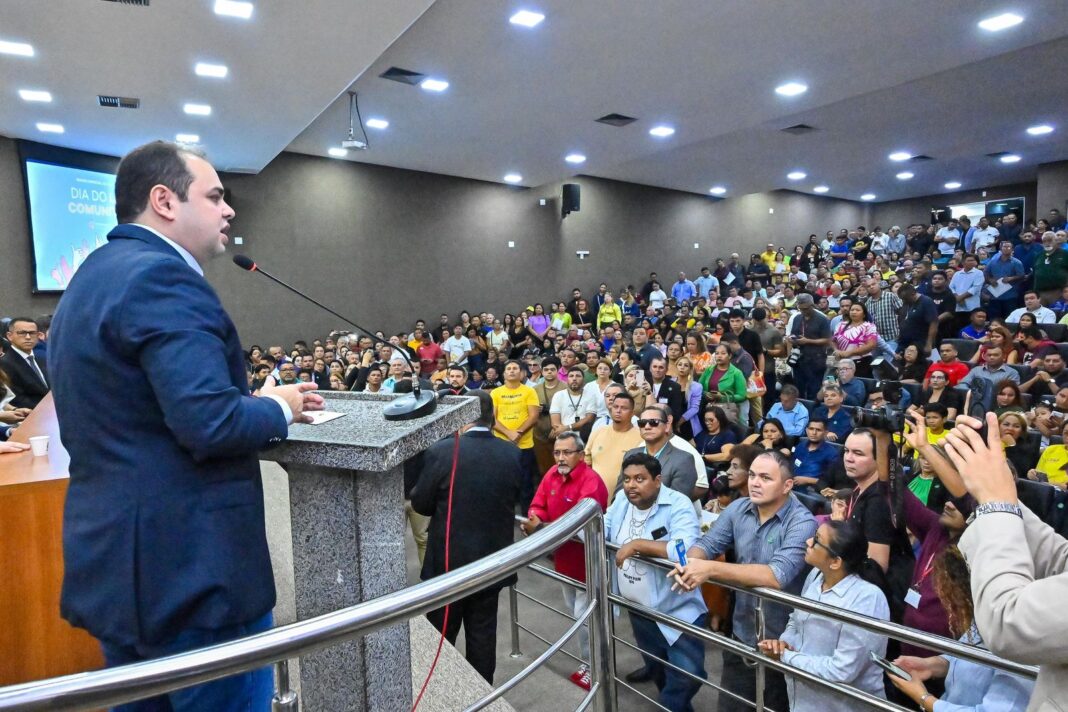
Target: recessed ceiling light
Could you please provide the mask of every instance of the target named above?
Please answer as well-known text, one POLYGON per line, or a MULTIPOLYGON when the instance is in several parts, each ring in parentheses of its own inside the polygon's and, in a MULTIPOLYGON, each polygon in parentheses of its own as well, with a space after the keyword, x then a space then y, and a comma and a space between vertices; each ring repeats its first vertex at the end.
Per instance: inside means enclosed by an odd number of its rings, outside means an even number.
POLYGON ((386 129, 389 125, 389 121, 379 118, 371 118, 366 121, 366 127, 374 129, 386 129))
POLYGON ((421 88, 428 91, 441 92, 447 89, 449 85, 447 81, 431 78, 427 78, 420 83, 421 88))
POLYGON ((1040 125, 1032 126, 1027 129, 1027 133, 1033 136, 1045 135, 1053 132, 1054 128, 1049 125, 1044 124, 1040 125))
POLYGON ((190 103, 186 103, 183 107, 184 112, 191 115, 204 116, 208 116, 212 113, 212 109, 210 105, 190 103))
POLYGON ((794 181, 801 180, 805 178, 807 174, 801 171, 794 171, 788 174, 787 173, 787 178, 794 181))
POLYGON ((1005 13, 985 19, 978 23, 979 27, 987 31, 994 32, 1000 31, 1014 26, 1019 24, 1023 21, 1022 17, 1013 13, 1005 13))
POLYGON ((914 177, 914 175, 912 172, 904 171, 896 174, 896 178, 899 180, 908 180, 914 177))
POLYGON ((866 193, 860 196, 861 200, 868 201, 874 200, 876 197, 876 195, 871 193, 866 193))
POLYGON ((41 132, 62 134, 65 130, 63 126, 59 124, 52 123, 38 122, 35 127, 41 132))
POLYGON ((216 0, 214 7, 214 12, 219 15, 226 16, 235 17, 243 19, 248 19, 253 15, 254 6, 251 2, 247 2, 236 0, 216 0))
POLYGON ((776 93, 782 96, 793 97, 805 93, 808 89, 806 84, 795 82, 789 82, 775 88, 775 93, 776 93))
POLYGON ((520 25, 528 28, 532 28, 538 25, 545 19, 545 15, 540 13, 526 10, 522 10, 509 17, 510 24, 520 25))
POLYGON ((824 185, 820 185, 813 188, 813 192, 818 193, 826 193, 829 191, 829 187, 824 185))
POLYGON ((1021 156, 1014 154, 1007 154, 1000 157, 999 159, 1002 163, 1009 164, 1018 162, 1021 160, 1021 156))
POLYGON ((953 181, 945 183, 944 188, 952 190, 960 188, 962 184, 956 181, 953 181))
POLYGON ((503 176, 503 181, 510 183, 518 183, 522 181, 522 175, 514 173, 510 173, 503 176))
POLYGON ((35 90, 21 89, 18 93, 23 100, 29 102, 42 102, 47 103, 52 101, 52 96, 50 92, 42 90, 35 90))
POLYGON ((178 133, 175 138, 176 142, 182 144, 200 144, 200 135, 194 134, 178 133))
POLYGON ((722 186, 715 186, 711 188, 710 187, 709 192, 714 195, 722 195, 726 193, 726 188, 722 186))
POLYGON ((28 57, 33 57, 35 53, 32 45, 27 43, 7 41, 0 40, 0 54, 5 54, 28 57))
POLYGON ((228 69, 225 65, 202 62, 198 62, 195 66, 195 73, 200 76, 215 78, 225 78, 228 74, 228 69))
POLYGON ((571 164, 575 165, 584 163, 588 159, 585 155, 578 153, 573 153, 565 156, 565 161, 571 164))
POLYGON ((898 151, 892 153, 888 155, 888 158, 893 161, 898 162, 909 160, 912 156, 912 154, 904 151, 898 151))
POLYGON ((343 148, 332 147, 328 149, 328 154, 333 157, 337 157, 339 158, 344 157, 348 155, 348 150, 343 148))
POLYGON ((655 137, 662 138, 668 137, 674 134, 675 130, 673 127, 665 125, 658 125, 649 130, 649 134, 655 137))

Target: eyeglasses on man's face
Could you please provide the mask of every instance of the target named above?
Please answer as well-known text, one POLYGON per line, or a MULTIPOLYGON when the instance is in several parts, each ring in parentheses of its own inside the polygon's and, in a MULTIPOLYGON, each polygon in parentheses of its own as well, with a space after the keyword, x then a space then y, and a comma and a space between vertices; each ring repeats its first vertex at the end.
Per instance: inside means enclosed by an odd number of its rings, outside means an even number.
POLYGON ((638 427, 642 428, 647 427, 660 427, 665 421, 659 419, 653 418, 651 419, 639 419, 637 422, 638 427))

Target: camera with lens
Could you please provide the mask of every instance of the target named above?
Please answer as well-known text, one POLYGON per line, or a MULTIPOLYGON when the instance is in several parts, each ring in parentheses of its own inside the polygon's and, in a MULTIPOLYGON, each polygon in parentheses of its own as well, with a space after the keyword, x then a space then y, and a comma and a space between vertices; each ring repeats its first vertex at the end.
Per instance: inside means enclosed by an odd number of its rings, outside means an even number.
POLYGON ((887 380, 889 381, 878 381, 873 392, 882 392, 884 399, 883 405, 873 408, 856 408, 852 417, 853 428, 861 427, 893 433, 902 431, 905 424, 905 414, 900 405, 903 388, 900 381, 887 380))

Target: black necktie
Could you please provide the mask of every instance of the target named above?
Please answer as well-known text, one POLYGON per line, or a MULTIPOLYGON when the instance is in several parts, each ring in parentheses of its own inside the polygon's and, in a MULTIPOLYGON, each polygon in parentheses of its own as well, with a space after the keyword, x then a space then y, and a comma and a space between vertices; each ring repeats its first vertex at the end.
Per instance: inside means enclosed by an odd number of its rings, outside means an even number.
POLYGON ((43 384, 48 387, 47 379, 46 381, 43 373, 37 363, 33 354, 31 353, 27 358, 27 360, 33 370, 43 384))

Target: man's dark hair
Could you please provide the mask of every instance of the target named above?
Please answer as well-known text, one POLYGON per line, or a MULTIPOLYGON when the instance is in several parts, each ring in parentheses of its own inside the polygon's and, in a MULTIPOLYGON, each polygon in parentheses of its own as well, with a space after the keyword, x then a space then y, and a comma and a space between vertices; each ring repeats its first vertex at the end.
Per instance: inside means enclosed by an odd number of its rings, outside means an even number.
POLYGON ((568 375, 569 374, 576 371, 584 375, 586 371, 581 366, 577 365, 572 365, 567 371, 568 375))
POLYGON ((661 404, 655 403, 653 404, 648 404, 644 406, 641 412, 643 413, 651 410, 655 411, 659 414, 662 421, 667 422, 671 417, 670 409, 661 404))
POLYGON ((756 457, 769 457, 773 459, 780 469, 784 480, 794 478, 793 461, 777 449, 770 449, 759 453, 756 457))
POLYGON ((468 371, 464 366, 460 365, 454 364, 447 369, 447 373, 454 371, 459 371, 464 375, 465 381, 468 376, 468 371))
POLYGON ((25 322, 32 323, 39 332, 40 328, 35 318, 24 316, 12 317, 8 323, 8 331, 14 331, 14 325, 18 322, 25 322))
POLYGON ((944 279, 948 278, 947 277, 946 272, 943 270, 939 269, 932 272, 931 275, 932 277, 936 276, 940 276, 944 279))
POLYGON ((633 409, 634 403, 634 399, 632 395, 627 391, 623 390, 615 396, 614 400, 618 400, 622 399, 630 402, 633 409))
POLYGON ((554 366, 559 369, 561 365, 559 358, 553 355, 551 355, 546 357, 542 359, 541 365, 543 369, 548 366, 554 366))
POLYGON ((767 317, 767 311, 761 307, 757 307, 752 310, 751 314, 753 319, 757 321, 764 321, 767 317))
POLYGON ((476 426, 492 428, 495 423, 494 408, 492 397, 488 391, 480 390, 474 390, 467 394, 478 399, 480 408, 479 416, 475 422, 476 426))
POLYGON ((657 458, 649 454, 641 452, 637 452, 626 456, 621 467, 621 471, 631 466, 637 466, 644 467, 649 473, 654 478, 660 477, 662 472, 661 464, 657 458))
POLYGON ((826 429, 828 428, 828 424, 826 419, 821 417, 810 417, 808 424, 817 424, 821 425, 826 429))
POLYGON ((946 405, 940 402, 930 402, 924 406, 924 413, 935 413, 944 418, 948 418, 948 409, 946 405))
POLYGON ((738 318, 743 319, 745 318, 745 313, 740 309, 735 308, 730 311, 728 317, 730 319, 738 318))
POLYGON ((50 314, 42 315, 36 318, 35 322, 40 332, 47 332, 50 328, 52 317, 51 313, 50 314))
POLYGON ((1042 332, 1038 326, 1034 324, 1026 326, 1020 327, 1016 333, 1021 334, 1028 339, 1042 340, 1042 332))
POLYGON ((115 181, 116 216, 119 224, 131 223, 146 209, 151 188, 161 184, 173 191, 181 202, 188 201, 188 189, 195 178, 185 162, 188 157, 205 158, 204 154, 194 149, 163 141, 154 141, 134 149, 120 161, 115 181))

